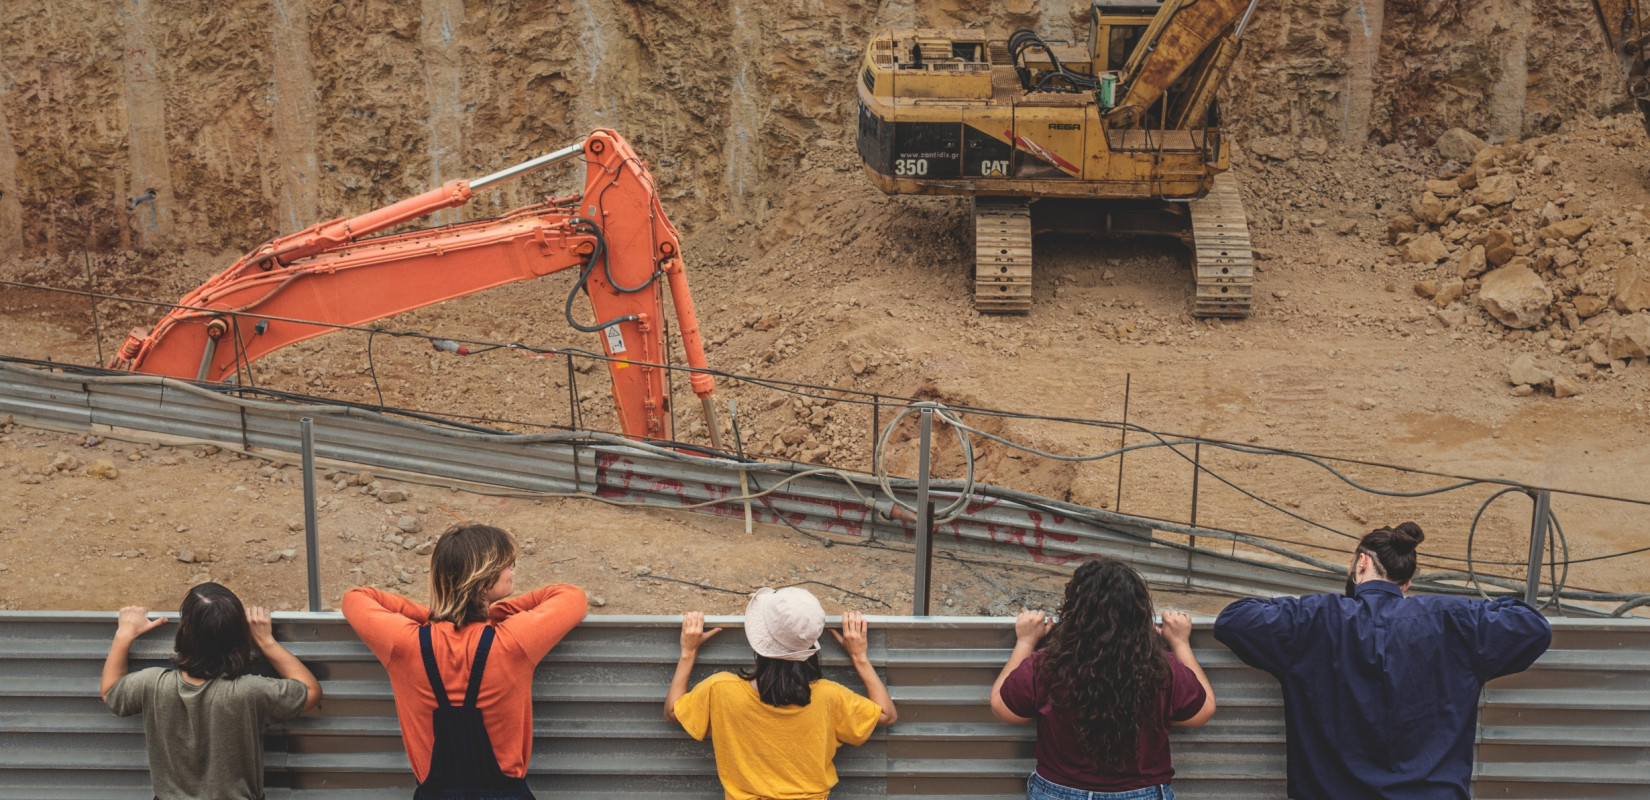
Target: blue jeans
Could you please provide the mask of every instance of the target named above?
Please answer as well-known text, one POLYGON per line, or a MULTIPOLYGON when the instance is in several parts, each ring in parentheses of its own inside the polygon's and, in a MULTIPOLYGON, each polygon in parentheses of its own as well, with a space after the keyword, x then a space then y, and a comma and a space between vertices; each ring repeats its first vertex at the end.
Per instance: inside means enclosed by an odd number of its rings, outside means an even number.
POLYGON ((1165 784, 1122 792, 1094 792, 1067 787, 1050 781, 1033 772, 1027 781, 1027 800, 1174 800, 1174 793, 1170 785, 1165 784))

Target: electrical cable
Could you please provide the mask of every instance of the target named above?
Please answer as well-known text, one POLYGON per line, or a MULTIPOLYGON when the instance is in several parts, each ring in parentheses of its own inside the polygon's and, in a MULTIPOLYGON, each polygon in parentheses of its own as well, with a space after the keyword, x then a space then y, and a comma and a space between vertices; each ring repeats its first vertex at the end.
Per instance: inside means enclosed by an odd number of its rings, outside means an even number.
MULTIPOLYGON (((641 448, 651 453, 704 465, 745 470, 753 463, 762 464, 764 470, 789 474, 779 483, 746 497, 751 499, 764 498, 764 504, 776 517, 793 529, 804 533, 775 509, 765 498, 787 483, 811 475, 828 475, 841 478, 869 508, 872 504, 870 498, 859 491, 854 476, 837 469, 821 469, 799 464, 771 464, 764 462, 729 462, 721 457, 703 458, 609 434, 498 434, 450 431, 448 435, 519 441, 612 443, 641 448)), ((1106 524, 1105 513, 1057 501, 1039 502, 1013 490, 991 487, 991 492, 973 497, 990 501, 1009 501, 1028 508, 1079 518, 1101 525, 1106 524)), ((1292 553, 1285 548, 1270 547, 1250 536, 1204 528, 1191 529, 1177 524, 1162 523, 1153 526, 1171 532, 1194 532, 1198 535, 1226 538, 1274 551, 1315 567, 1329 575, 1343 574, 1344 570, 1336 565, 1292 553)), ((259 401, 240 400, 181 381, 143 376, 103 374, 81 378, 85 382, 158 382, 187 391, 249 405, 264 405, 259 401)), ((1576 600, 1638 599, 1641 595, 1619 595, 1590 592, 1578 593, 1564 590, 1567 573, 1555 581, 1554 591, 1548 597, 1576 600)), ((1151 538, 1153 544, 1227 560, 1227 555, 1208 549, 1151 538)), ((723 497, 686 507, 693 508, 744 501, 745 497, 723 497)), ((534 496, 567 496, 590 497, 590 493, 535 493, 534 496)), ((1555 525, 1555 537, 1564 545, 1562 529, 1555 525)), ((647 505, 617 502, 604 498, 596 498, 618 505, 647 505)), ((1258 564, 1247 559, 1233 557, 1233 561, 1258 564)), ((908 489, 912 481, 902 479, 901 486, 908 489)), ((312 409, 326 409, 328 406, 310 406, 305 413, 312 409)), ((103 370, 82 370, 88 373, 108 373, 103 370)), ((1451 592, 1452 587, 1430 587, 1451 592)), ((278 407, 291 411, 291 405, 278 407)), ((395 418, 385 417, 386 421, 396 422, 395 418)), ((1553 563, 1562 563, 1564 559, 1555 559, 1553 563)), ((941 485, 941 491, 952 488, 941 485)), ((822 539, 809 533, 809 538, 822 539)), ((1565 544, 1566 560, 1569 550, 1565 544)), ((350 408, 339 408, 347 413, 350 408)))
MULTIPOLYGON (((1303 460, 1329 472, 1347 485, 1372 494, 1397 497, 1422 497, 1480 484, 1497 485, 1530 492, 1531 488, 1502 479, 1473 478, 1368 461, 1246 445, 1196 437, 1181 437, 1132 424, 1124 425, 1098 420, 1029 414, 959 406, 953 409, 1006 419, 1059 421, 1082 425, 1129 428, 1154 437, 1152 441, 1091 456, 1064 456, 1013 442, 1005 438, 961 424, 954 412, 948 420, 960 434, 960 441, 966 441, 968 433, 975 433, 1002 444, 1043 457, 1069 461, 1092 461, 1118 455, 1129 450, 1165 447, 1184 460, 1190 460, 1179 448, 1186 444, 1199 443, 1236 452, 1259 455, 1279 455, 1303 460), (1367 485, 1352 478, 1327 462, 1363 465, 1409 473, 1454 479, 1454 484, 1415 491, 1388 490, 1367 485)), ((851 404, 873 405, 883 399, 883 395, 799 382, 740 375, 718 370, 699 370, 667 363, 658 367, 670 370, 680 369, 719 376, 726 379, 806 397, 820 397, 851 404)), ((575 348, 538 348, 519 343, 476 342, 478 352, 502 348, 514 349, 532 355, 562 354, 611 361, 615 359, 575 348)), ((1285 509, 1246 490, 1213 470, 1199 466, 1201 470, 1253 500, 1310 525, 1346 538, 1357 538, 1285 509)), ((0 280, 0 284, 170 308, 188 308, 181 305, 86 291, 0 280)), ((369 350, 372 336, 378 333, 425 338, 440 348, 438 342, 459 341, 439 339, 427 333, 416 331, 395 331, 306 320, 263 317, 267 319, 338 329, 362 330, 369 334, 369 350)), ((1609 560, 1648 551, 1647 547, 1575 560, 1549 558, 1549 567, 1609 560)), ((1498 562, 1422 553, 1424 558, 1475 563, 1470 573, 1477 574, 1476 565, 1524 566, 1523 562, 1498 562)), ((1569 495, 1646 505, 1649 501, 1584 492, 1554 490, 1569 495)), ((251 366, 242 342, 238 341, 237 365, 251 366)), ((510 422, 526 426, 556 429, 562 427, 522 422, 510 422)), ((1325 546, 1281 540, 1292 544, 1333 549, 1325 546)), ((415 414, 404 409, 395 409, 396 414, 415 414)), ((368 363, 373 372, 376 386, 375 364, 368 363)), ((1556 579, 1554 585, 1564 585, 1564 579, 1556 579)), ((223 309, 199 309, 220 313, 223 309)), ((885 435, 878 440, 885 448, 885 435)), ((239 315, 231 312, 232 323, 239 315)), ((1565 545, 1567 554, 1567 540, 1555 543, 1565 545)), ((479 416, 481 421, 494 421, 479 416)))

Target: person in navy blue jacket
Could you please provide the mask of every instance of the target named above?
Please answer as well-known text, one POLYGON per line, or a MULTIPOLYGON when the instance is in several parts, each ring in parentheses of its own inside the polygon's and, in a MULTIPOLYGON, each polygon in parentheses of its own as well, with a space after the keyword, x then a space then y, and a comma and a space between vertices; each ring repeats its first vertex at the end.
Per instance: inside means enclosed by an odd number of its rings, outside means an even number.
POLYGON ((1539 613, 1513 597, 1487 601, 1441 596, 1404 597, 1417 565, 1415 550, 1425 536, 1414 522, 1405 522, 1395 528, 1382 528, 1364 536, 1354 554, 1345 596, 1329 594, 1234 601, 1220 613, 1213 635, 1248 664, 1276 676, 1283 689, 1286 719, 1288 796, 1297 800, 1469 800, 1479 696, 1486 681, 1527 669, 1551 644, 1551 627, 1539 613))

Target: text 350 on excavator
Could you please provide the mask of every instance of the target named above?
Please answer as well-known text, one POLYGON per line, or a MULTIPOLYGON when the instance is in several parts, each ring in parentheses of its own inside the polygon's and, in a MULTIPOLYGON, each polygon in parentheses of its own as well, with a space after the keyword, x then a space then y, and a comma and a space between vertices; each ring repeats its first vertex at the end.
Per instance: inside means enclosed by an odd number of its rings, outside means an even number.
MULTIPOLYGON (((666 369, 666 346, 662 284, 668 283, 689 368, 707 369, 701 336, 681 258, 679 236, 663 212, 652 176, 628 143, 612 130, 598 129, 581 142, 476 180, 459 180, 357 217, 337 219, 270 240, 188 295, 151 330, 133 329, 110 366, 130 371, 204 381, 219 381, 279 348, 331 332, 339 325, 353 326, 505 284, 536 279, 572 267, 580 271, 563 309, 571 326, 599 335, 608 361, 621 430, 638 439, 673 441, 666 369), (572 158, 581 158, 587 165, 583 194, 528 205, 496 218, 372 238, 371 234, 469 201, 474 190, 572 158), (579 291, 588 294, 597 322, 589 326, 574 320, 572 308, 579 291)), ((711 375, 696 370, 689 384, 702 403, 712 446, 720 449, 711 375)))

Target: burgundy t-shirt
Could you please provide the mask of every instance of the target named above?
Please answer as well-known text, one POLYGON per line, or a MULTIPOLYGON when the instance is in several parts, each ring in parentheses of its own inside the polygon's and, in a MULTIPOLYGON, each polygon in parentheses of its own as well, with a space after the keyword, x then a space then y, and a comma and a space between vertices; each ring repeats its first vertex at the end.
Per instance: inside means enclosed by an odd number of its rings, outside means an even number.
POLYGON ((1138 736, 1138 760, 1134 769, 1117 772, 1104 772, 1087 757, 1087 747, 1069 708, 1054 706, 1038 674, 1046 653, 1040 649, 1019 665, 1003 683, 1000 694, 1005 706, 1017 716, 1037 719, 1037 738, 1034 751, 1038 773, 1045 779, 1071 788, 1102 792, 1122 792, 1169 783, 1173 776, 1168 738, 1168 722, 1188 720, 1201 709, 1206 699, 1206 692, 1192 671, 1169 653, 1170 681, 1161 692, 1158 706, 1160 723, 1143 727, 1138 736))

